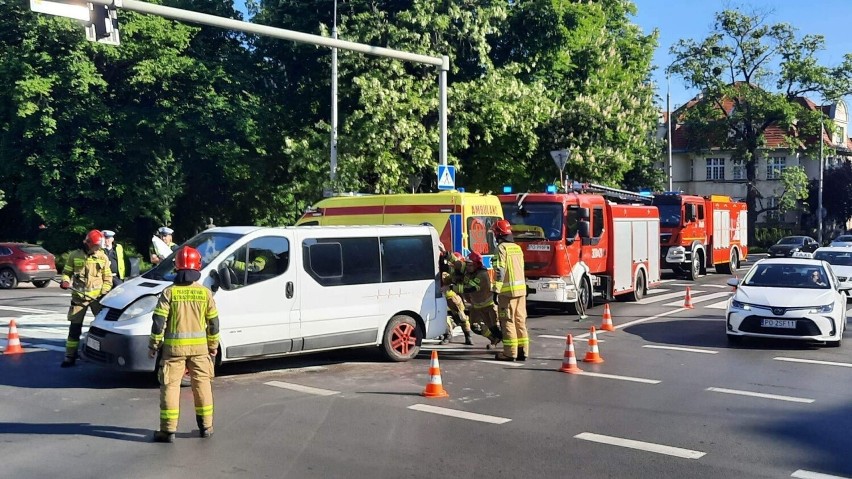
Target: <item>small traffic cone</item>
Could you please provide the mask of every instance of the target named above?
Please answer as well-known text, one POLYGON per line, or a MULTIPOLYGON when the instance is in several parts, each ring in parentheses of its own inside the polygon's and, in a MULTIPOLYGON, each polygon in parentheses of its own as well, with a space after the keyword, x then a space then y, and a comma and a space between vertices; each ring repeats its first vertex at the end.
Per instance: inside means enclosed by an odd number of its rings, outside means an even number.
POLYGON ((687 285, 683 308, 690 309, 694 309, 694 307, 692 303, 691 296, 690 287, 688 286, 687 285))
POLYGON ((14 319, 12 319, 9 324, 8 341, 5 349, 3 354, 19 354, 24 352, 21 346, 20 339, 17 331, 17 327, 14 319))
POLYGON ((609 304, 605 304, 604 308, 603 317, 602 323, 599 330, 614 332, 612 331, 616 331, 612 322, 612 318, 609 304))
POLYGON ((431 360, 429 372, 430 379, 429 382, 421 395, 428 398, 440 398, 449 397, 449 395, 443 387, 442 383, 437 351, 433 349, 431 356, 431 360))
POLYGON ((599 353, 598 344, 595 328, 591 326, 591 335, 588 341, 589 348, 584 358, 583 362, 594 363, 601 363, 605 362, 599 353))
POLYGON ((572 374, 577 374, 583 372, 578 366, 575 354, 572 335, 568 334, 566 338, 566 346, 562 365, 559 370, 559 371, 572 374))

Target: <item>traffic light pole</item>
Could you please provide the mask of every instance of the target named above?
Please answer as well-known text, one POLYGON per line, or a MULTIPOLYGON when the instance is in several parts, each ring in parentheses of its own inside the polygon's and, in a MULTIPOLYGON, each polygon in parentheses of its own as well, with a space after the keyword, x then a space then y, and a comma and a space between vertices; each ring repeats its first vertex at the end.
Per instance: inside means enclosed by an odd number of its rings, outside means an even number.
POLYGON ((133 0, 85 0, 90 3, 142 13, 160 16, 166 18, 227 29, 274 38, 362 53, 370 55, 435 66, 439 68, 439 98, 440 136, 439 157, 441 165, 447 165, 447 74, 450 65, 449 56, 435 57, 363 44, 252 23, 196 12, 133 0))

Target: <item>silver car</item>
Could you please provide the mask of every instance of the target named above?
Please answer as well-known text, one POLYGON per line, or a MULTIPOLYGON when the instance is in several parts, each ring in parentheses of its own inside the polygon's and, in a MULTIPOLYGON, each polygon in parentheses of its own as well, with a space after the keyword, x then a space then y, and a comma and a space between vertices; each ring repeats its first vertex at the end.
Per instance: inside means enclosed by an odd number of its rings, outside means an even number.
POLYGON ((833 247, 852 247, 852 235, 841 235, 831 241, 830 246, 833 247))

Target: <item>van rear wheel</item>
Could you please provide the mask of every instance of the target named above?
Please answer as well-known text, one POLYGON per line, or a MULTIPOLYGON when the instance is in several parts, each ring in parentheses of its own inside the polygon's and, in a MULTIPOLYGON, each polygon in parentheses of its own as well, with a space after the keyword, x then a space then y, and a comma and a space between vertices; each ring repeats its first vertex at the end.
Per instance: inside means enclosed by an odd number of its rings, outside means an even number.
POLYGON ((388 359, 395 362, 401 362, 410 360, 417 356, 419 352, 423 337, 423 333, 414 319, 406 315, 397 315, 392 318, 386 327, 381 346, 383 352, 388 359))

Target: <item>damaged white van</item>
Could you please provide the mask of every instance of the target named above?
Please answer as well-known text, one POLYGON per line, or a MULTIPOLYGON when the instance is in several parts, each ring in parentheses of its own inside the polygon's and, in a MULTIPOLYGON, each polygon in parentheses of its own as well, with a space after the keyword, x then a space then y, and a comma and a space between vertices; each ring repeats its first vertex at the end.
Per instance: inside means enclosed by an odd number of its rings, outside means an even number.
MULTIPOLYGON (((446 328, 447 306, 440 289, 438 236, 434 228, 426 226, 333 226, 329 227, 219 227, 206 230, 184 243, 198 249, 202 256, 201 282, 214 292, 220 319, 220 346, 217 363, 273 357, 345 348, 377 346, 393 361, 407 361, 418 355, 423 337, 438 337, 446 328)), ((142 276, 117 287, 102 299, 103 308, 92 323, 81 349, 83 356, 92 362, 126 371, 155 371, 156 363, 147 354, 153 312, 159 293, 172 282, 175 272, 173 255, 142 276)))

